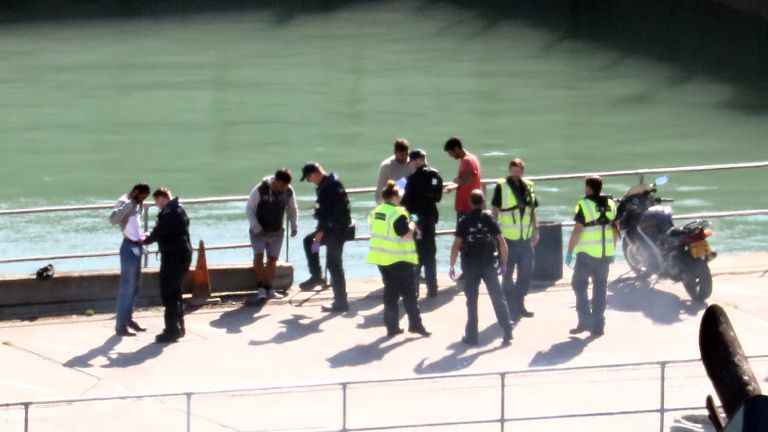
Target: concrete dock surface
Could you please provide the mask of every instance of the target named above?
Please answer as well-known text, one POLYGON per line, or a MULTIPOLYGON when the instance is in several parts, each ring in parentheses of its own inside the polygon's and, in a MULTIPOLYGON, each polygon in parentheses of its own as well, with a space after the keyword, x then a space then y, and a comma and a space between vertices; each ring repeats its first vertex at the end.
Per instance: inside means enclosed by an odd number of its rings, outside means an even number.
MULTIPOLYGON (((545 288, 535 288, 525 301, 536 317, 521 320, 514 330, 513 344, 505 347, 484 287, 480 297, 480 345, 472 348, 461 344, 466 314, 462 290, 441 274, 439 297, 429 300, 422 285, 420 303, 425 326, 434 333, 428 338, 407 333, 387 340, 382 323, 381 279, 348 280, 351 310, 343 314, 325 314, 318 307, 330 299, 331 290, 302 292, 294 286, 287 297, 259 307, 230 304, 200 308, 186 315, 187 336, 175 344, 154 344, 154 337, 162 328, 162 309, 138 311, 135 319, 149 330, 134 337, 115 337, 113 315, 62 317, 0 323, 0 403, 292 386, 309 386, 288 389, 254 390, 194 396, 191 400, 191 431, 341 430, 343 421, 348 429, 475 421, 481 424, 427 427, 417 430, 499 430, 499 423, 481 423, 498 417, 503 404, 509 430, 659 430, 660 366, 635 363, 698 359, 698 324, 706 305, 692 302, 680 284, 662 280, 644 285, 627 276, 626 263, 617 261, 611 269, 605 336, 597 338, 567 332, 577 323, 569 268, 563 279, 545 288), (344 407, 337 382, 433 377, 422 380, 349 385, 344 407), (500 372, 505 372, 505 400, 500 403, 500 372), (598 414, 640 410, 646 413, 592 416, 598 414), (623 367, 583 368, 604 365, 632 365, 623 367), (481 376, 436 377, 487 373, 481 376)), ((186 430, 186 401, 183 396, 31 406, 29 430, 186 430)), ((707 303, 718 303, 726 309, 747 355, 768 355, 765 336, 768 332, 768 252, 721 256, 711 263, 715 291, 707 303)), ((675 407, 701 407, 707 394, 715 394, 699 362, 666 365, 664 395, 664 430, 707 430, 703 411, 676 412, 675 407)), ((0 408, 0 431, 24 431, 22 407, 0 408)), ((760 383, 768 387, 768 359, 756 359, 751 362, 760 383)))

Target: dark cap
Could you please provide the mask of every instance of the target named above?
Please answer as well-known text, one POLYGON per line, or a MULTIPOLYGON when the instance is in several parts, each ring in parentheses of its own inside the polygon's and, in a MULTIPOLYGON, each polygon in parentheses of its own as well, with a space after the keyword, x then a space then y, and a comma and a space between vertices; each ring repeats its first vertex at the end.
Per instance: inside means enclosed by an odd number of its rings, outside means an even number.
POLYGON ((426 156, 426 152, 420 149, 415 149, 409 153, 409 160, 424 159, 426 156))
POLYGON ((305 181, 309 175, 315 172, 319 172, 320 170, 320 166, 318 163, 314 162, 307 162, 302 168, 302 176, 300 180, 301 181, 305 181))

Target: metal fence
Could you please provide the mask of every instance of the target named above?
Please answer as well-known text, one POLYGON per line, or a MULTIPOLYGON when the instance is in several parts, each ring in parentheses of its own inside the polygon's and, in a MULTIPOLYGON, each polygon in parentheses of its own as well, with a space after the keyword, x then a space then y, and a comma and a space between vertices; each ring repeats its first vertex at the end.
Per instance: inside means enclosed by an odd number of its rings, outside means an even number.
MULTIPOLYGON (((315 394, 309 396, 317 405, 332 401, 336 409, 323 406, 330 424, 314 425, 311 430, 344 431, 395 430, 421 428, 497 424, 500 431, 515 430, 515 424, 526 422, 557 421, 614 416, 658 415, 658 431, 663 432, 667 426, 665 418, 668 413, 699 412, 705 408, 703 404, 689 405, 669 401, 670 367, 694 367, 695 373, 685 372, 686 379, 694 381, 703 388, 701 395, 696 388, 696 396, 702 403, 709 388, 699 359, 679 360, 573 367, 557 367, 486 373, 441 375, 396 379, 353 381, 296 386, 266 387, 190 392, 163 393, 2 403, 0 409, 23 410, 23 431, 28 432, 35 417, 32 409, 55 406, 72 408, 76 405, 97 402, 154 400, 172 398, 184 398, 184 408, 174 408, 179 417, 183 414, 186 431, 199 430, 193 427, 193 421, 204 416, 196 414, 206 410, 228 411, 219 407, 205 407, 205 396, 234 396, 253 393, 286 396, 288 401, 295 401, 297 392, 323 392, 322 402, 315 394), (624 389, 616 389, 610 394, 600 394, 601 398, 613 405, 620 398, 632 395, 626 403, 646 408, 628 409, 608 409, 592 412, 553 402, 554 395, 542 401, 556 407, 557 414, 532 415, 516 411, 511 405, 519 406, 519 399, 511 401, 523 387, 515 386, 516 381, 525 383, 524 375, 533 376, 532 386, 543 382, 546 374, 558 376, 565 374, 572 379, 582 374, 602 377, 589 384, 594 387, 612 376, 620 376, 629 372, 633 372, 624 389), (468 415, 452 412, 451 407, 428 416, 412 416, 412 421, 404 421, 391 412, 382 419, 352 415, 350 406, 390 412, 383 406, 372 403, 370 389, 399 387, 420 388, 424 391, 440 387, 437 403, 466 403, 460 396, 468 390, 487 405, 483 415, 468 415), (642 383, 632 382, 638 380, 638 369, 643 371, 642 383), (640 392, 655 402, 641 401, 640 392), (200 404, 192 404, 196 400, 201 400, 200 404), (430 417, 423 421, 418 417, 430 417)), ((291 416, 279 420, 281 429, 302 429, 291 416)), ((768 355, 749 356, 751 361, 768 359, 768 355)), ((246 417, 251 429, 261 421, 246 417)), ((293 410, 312 409, 297 403, 293 410)), ((408 396, 401 394, 400 398, 409 403, 408 396)), ((581 389, 576 389, 573 396, 578 397, 581 389)), ((545 398, 548 390, 541 392, 545 398)))
MULTIPOLYGON (((642 169, 586 173, 576 173, 525 177, 536 182, 575 179, 581 179, 589 175, 599 175, 603 177, 632 176, 637 176, 640 183, 644 182, 645 176, 655 174, 706 172, 739 169, 753 169, 768 168, 768 161, 759 162, 662 168, 642 169)), ((104 251, 102 252, 87 252, 71 254, 59 254, 55 255, 0 258, 0 264, 24 262, 61 260, 118 256, 120 251, 104 251)), ((48 213, 96 210, 100 211, 112 209, 112 204, 100 205, 63 206, 5 210, 0 210, 0 216, 9 216, 48 213)), ((675 215, 674 219, 683 220, 707 218, 741 217, 755 215, 768 215, 768 209, 751 209, 747 210, 738 210, 675 215)), ((245 195, 191 199, 181 200, 185 206, 192 205, 239 202, 246 202, 249 197, 245 195)), ((206 245, 207 251, 250 248, 250 243, 236 243, 233 244, 206 245)), ((351 195, 374 193, 375 188, 371 187, 350 188, 346 191, 351 195)), ((153 205, 148 203, 144 208, 143 220, 144 230, 148 230, 149 218, 149 210, 153 205)), ((290 236, 285 236, 286 245, 285 254, 287 261, 290 241, 290 236)), ((496 179, 483 179, 483 187, 496 183, 496 179)), ((445 235, 452 234, 453 230, 438 230, 437 235, 445 235)), ((354 241, 361 241, 368 240, 368 236, 357 236, 354 241)), ((562 226, 570 226, 573 222, 563 222, 562 226)), ((148 265, 147 255, 145 257, 144 266, 148 265)), ((146 254, 158 253, 155 249, 146 254)))

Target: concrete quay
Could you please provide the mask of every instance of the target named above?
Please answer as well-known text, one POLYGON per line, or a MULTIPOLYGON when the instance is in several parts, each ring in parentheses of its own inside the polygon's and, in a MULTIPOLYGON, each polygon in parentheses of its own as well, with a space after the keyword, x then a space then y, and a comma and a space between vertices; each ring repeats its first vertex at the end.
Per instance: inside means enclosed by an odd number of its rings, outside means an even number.
MULTIPOLYGON (((429 339, 406 333, 386 340, 381 322, 381 284, 378 278, 348 281, 352 311, 337 316, 320 312, 319 304, 329 299, 331 291, 303 292, 294 287, 287 298, 258 307, 230 304, 198 309, 187 315, 188 336, 175 345, 155 345, 154 336, 162 327, 161 309, 140 310, 136 319, 150 330, 131 339, 113 336, 113 315, 0 322, 0 402, 33 401, 229 389, 243 389, 413 377, 440 377, 471 373, 522 371, 506 377, 505 417, 548 419, 510 422, 508 430, 659 430, 659 413, 578 417, 588 414, 659 408, 659 367, 648 365, 613 368, 567 369, 562 368, 628 364, 698 358, 698 324, 705 305, 692 303, 681 285, 659 280, 652 288, 621 277, 628 269, 622 261, 612 267, 605 335, 596 339, 568 334, 576 319, 567 268, 563 279, 528 296, 527 305, 537 315, 516 325, 512 346, 503 347, 487 294, 480 294, 481 346, 468 348, 460 343, 466 316, 462 292, 446 278, 440 278, 440 295, 435 299, 419 299, 425 324, 434 334, 429 339)), ((350 429, 405 424, 422 424, 495 418, 499 411, 499 378, 490 376, 352 385, 348 390, 347 425, 350 429)), ((340 430, 341 399, 337 385, 285 390, 246 391, 192 398, 192 431, 272 430, 340 430)), ((31 406, 29 430, 183 430, 186 418, 184 397, 31 406)), ((709 301, 725 307, 748 356, 768 354, 764 336, 768 331, 768 252, 721 256, 712 263, 715 290, 709 301)), ((703 406, 704 397, 713 391, 699 362, 666 366, 665 408, 703 406)), ((705 430, 706 419, 699 412, 667 412, 664 430, 705 430)), ((0 431, 23 430, 22 408, 0 408, 0 431)), ((419 429, 424 430, 498 430, 498 423, 419 429)), ((768 385, 768 358, 751 362, 764 388, 768 385)))

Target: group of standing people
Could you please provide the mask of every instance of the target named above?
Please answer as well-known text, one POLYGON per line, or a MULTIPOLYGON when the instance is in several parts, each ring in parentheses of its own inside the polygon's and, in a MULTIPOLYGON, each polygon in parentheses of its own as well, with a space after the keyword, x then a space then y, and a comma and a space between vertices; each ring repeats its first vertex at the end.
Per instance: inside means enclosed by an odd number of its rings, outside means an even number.
MULTIPOLYGON (((480 160, 465 149, 460 139, 453 136, 445 142, 444 151, 459 162, 458 174, 450 185, 445 185, 438 171, 428 165, 426 152, 419 149, 411 150, 408 141, 402 138, 395 141, 393 155, 381 162, 375 195, 377 205, 369 215, 370 233, 368 262, 377 266, 384 282, 384 324, 389 338, 403 332, 399 325, 399 298, 403 300, 409 323, 408 331, 427 337, 431 334, 423 325, 418 305, 418 287, 422 269, 429 299, 438 295, 435 234, 440 215, 437 206, 444 193, 455 193, 456 228, 450 255, 449 277, 460 281, 466 296, 468 319, 462 341, 469 345, 478 345, 478 298, 480 281, 486 285, 498 323, 503 331, 503 344, 510 344, 514 322, 535 316, 525 305, 534 265, 534 248, 540 239, 536 210, 539 204, 533 182, 523 177, 525 166, 522 159, 516 157, 509 163, 508 176, 496 182, 491 201, 492 211, 487 211, 482 189, 480 160), (461 275, 456 274, 455 266, 460 255, 461 275)), ((165 309, 165 330, 156 338, 158 342, 174 342, 184 335, 184 322, 181 307, 181 281, 190 264, 189 218, 167 188, 160 188, 152 194, 160 210, 157 224, 151 233, 141 233, 139 220, 144 200, 149 196, 149 187, 141 182, 118 201, 110 218, 122 231, 120 287, 117 300, 116 335, 133 336, 132 331, 145 331, 133 319, 132 314, 138 290, 142 246, 157 241, 162 256, 160 274, 161 293, 165 309)), ((575 212, 575 227, 569 243, 566 264, 571 265, 573 253, 577 254, 572 283, 576 295, 577 325, 570 333, 576 334, 587 331, 596 336, 603 335, 608 268, 613 259, 618 233, 615 223, 616 203, 609 197, 601 195, 602 183, 599 177, 591 176, 586 179, 585 197, 578 202, 575 212), (590 277, 594 285, 591 303, 587 292, 590 277)), ((319 258, 320 247, 326 247, 326 264, 333 293, 333 303, 321 306, 324 312, 343 313, 349 309, 343 263, 343 244, 356 236, 346 189, 335 173, 327 173, 317 162, 308 162, 302 168, 301 180, 316 185, 316 198, 313 215, 317 227, 302 240, 311 277, 299 284, 299 289, 307 291, 326 284, 319 258)), ((290 170, 282 168, 256 185, 251 192, 246 206, 258 300, 282 298, 273 287, 277 262, 286 232, 284 224, 287 215, 291 237, 298 234, 297 208, 290 170)))

